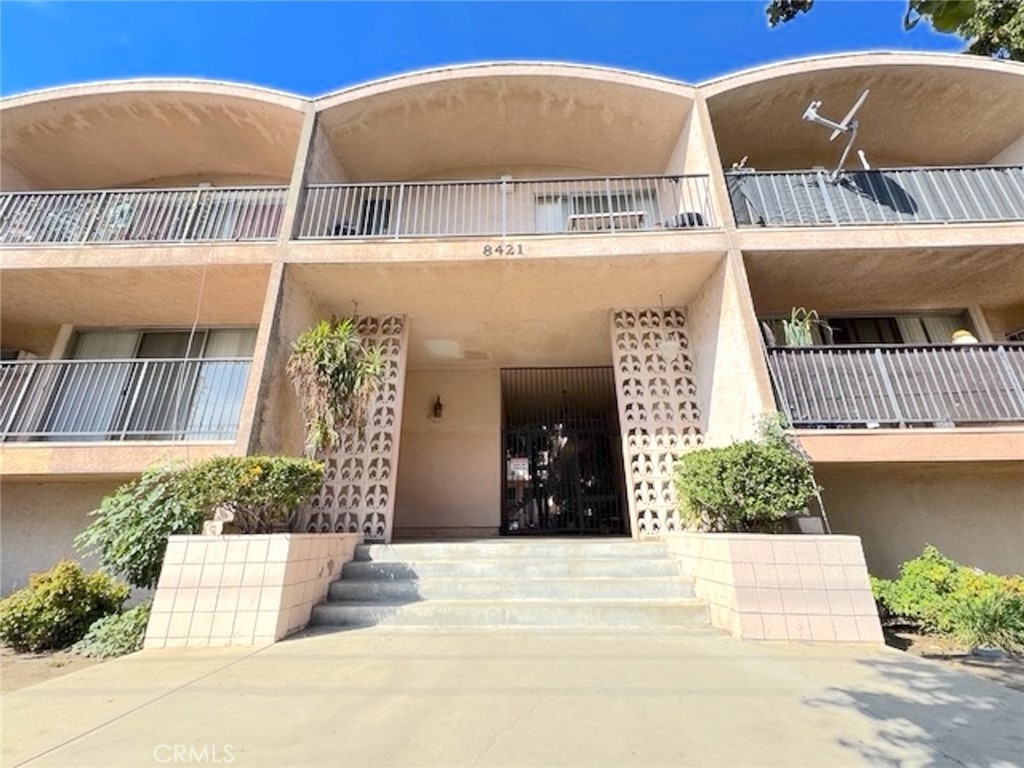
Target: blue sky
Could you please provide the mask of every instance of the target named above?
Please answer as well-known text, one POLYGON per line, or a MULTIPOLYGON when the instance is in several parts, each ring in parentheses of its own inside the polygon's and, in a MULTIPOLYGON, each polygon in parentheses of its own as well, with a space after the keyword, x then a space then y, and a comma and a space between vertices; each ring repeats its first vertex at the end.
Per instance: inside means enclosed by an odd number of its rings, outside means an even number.
POLYGON ((762 63, 818 53, 854 50, 959 50, 963 43, 953 36, 935 34, 924 24, 909 34, 900 27, 905 0, 819 0, 813 12, 772 31, 766 25, 763 0, 736 0, 713 2, 469 2, 351 2, 56 2, 52 0, 0 0, 0 94, 12 94, 43 87, 94 80, 150 76, 187 76, 248 82, 306 95, 316 95, 383 76, 446 64, 490 60, 559 60, 608 65, 695 82, 762 63))

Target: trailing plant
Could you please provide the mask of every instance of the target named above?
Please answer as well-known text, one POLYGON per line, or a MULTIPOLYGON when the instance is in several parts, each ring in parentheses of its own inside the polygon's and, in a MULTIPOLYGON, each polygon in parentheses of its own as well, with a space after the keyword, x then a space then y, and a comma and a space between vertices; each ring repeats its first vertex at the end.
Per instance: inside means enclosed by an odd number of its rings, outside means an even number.
POLYGON ((349 426, 361 430, 365 423, 367 407, 384 374, 383 352, 380 347, 365 343, 353 318, 323 320, 298 337, 286 368, 298 395, 307 435, 306 446, 307 457, 322 455, 335 449, 339 445, 341 432, 349 426))
POLYGON ((202 462, 186 473, 185 484, 189 494, 206 518, 219 510, 230 512, 231 522, 238 533, 254 534, 293 529, 298 507, 317 491, 323 482, 324 465, 314 460, 285 457, 249 456, 245 457, 219 457, 202 462))
POLYGON ((123 612, 100 618, 91 625, 83 638, 73 645, 72 650, 82 655, 98 658, 108 658, 125 655, 142 649, 152 604, 149 599, 123 612))
POLYGON ((103 499, 97 509, 89 514, 95 519, 75 540, 75 547, 85 555, 96 556, 102 568, 116 574, 137 588, 148 589, 155 587, 159 576, 168 537, 177 534, 200 533, 207 510, 200 505, 186 482, 186 470, 180 467, 164 466, 147 470, 140 477, 125 484, 103 499))
POLYGON ((27 587, 12 594, 0 602, 0 640, 17 650, 34 652, 67 648, 83 637, 91 625, 100 618, 118 611, 129 594, 129 588, 100 571, 86 575, 76 561, 62 560, 49 571, 31 576, 27 587))
POLYGON ((930 544, 920 556, 902 564, 899 577, 894 580, 872 578, 872 590, 884 616, 893 617, 915 624, 925 631, 949 635, 970 646, 989 645, 1013 652, 1024 651, 1024 579, 1018 576, 1005 577, 964 566, 945 556, 930 544))
POLYGON ((819 490, 813 478, 809 461, 794 447, 779 421, 763 421, 758 439, 734 443, 725 447, 699 449, 683 455, 676 464, 675 483, 680 501, 683 520, 692 529, 715 532, 777 532, 781 527, 781 520, 791 513, 804 510, 819 490))

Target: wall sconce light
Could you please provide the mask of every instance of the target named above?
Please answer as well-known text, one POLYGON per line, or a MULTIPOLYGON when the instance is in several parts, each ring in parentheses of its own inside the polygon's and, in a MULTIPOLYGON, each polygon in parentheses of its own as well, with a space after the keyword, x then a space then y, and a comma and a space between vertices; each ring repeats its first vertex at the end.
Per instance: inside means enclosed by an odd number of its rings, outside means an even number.
POLYGON ((434 419, 438 419, 442 418, 443 414, 443 406, 440 395, 438 395, 434 404, 432 408, 432 415, 434 419))

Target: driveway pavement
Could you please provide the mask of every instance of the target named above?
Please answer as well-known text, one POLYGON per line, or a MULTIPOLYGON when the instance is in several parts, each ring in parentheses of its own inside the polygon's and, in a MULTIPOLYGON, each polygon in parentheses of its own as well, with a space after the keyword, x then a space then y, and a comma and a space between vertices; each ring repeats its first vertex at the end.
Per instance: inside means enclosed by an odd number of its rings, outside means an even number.
POLYGON ((154 766, 167 765, 298 766, 906 766, 1020 766, 1024 760, 1024 694, 887 648, 737 642, 708 628, 681 633, 500 631, 432 632, 375 629, 332 633, 310 633, 266 648, 146 651, 8 694, 2 703, 3 766, 154 766))

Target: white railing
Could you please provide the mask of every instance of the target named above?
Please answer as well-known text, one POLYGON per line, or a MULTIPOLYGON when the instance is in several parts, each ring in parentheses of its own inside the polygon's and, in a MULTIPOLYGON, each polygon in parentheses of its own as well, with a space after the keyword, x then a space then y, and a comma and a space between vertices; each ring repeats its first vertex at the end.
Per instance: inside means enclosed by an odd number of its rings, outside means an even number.
POLYGON ((251 358, 206 358, 200 359, 66 360, 37 360, 0 363, 0 441, 198 440, 229 441, 236 437, 251 358))
POLYGON ((16 192, 0 194, 0 244, 41 245, 96 243, 170 243, 192 241, 255 241, 276 239, 280 230, 287 191, 285 187, 248 187, 230 188, 198 187, 199 188, 112 190, 72 192, 16 192))
POLYGON ((627 232, 639 230, 705 228, 716 226, 707 176, 687 175, 525 180, 320 184, 307 186, 298 237, 307 239, 391 237, 488 236, 596 232, 627 232))
POLYGON ((953 223, 1011 221, 1024 221, 1024 166, 978 166, 939 168, 906 168, 844 171, 833 181, 825 170, 773 172, 741 171, 726 172, 726 180, 735 217, 739 226, 787 227, 792 226, 838 226, 883 223, 953 223))
POLYGON ((986 423, 1024 422, 1024 343, 908 346, 896 345, 845 345, 810 347, 772 347, 767 350, 768 364, 779 407, 796 427, 945 426, 986 423))

